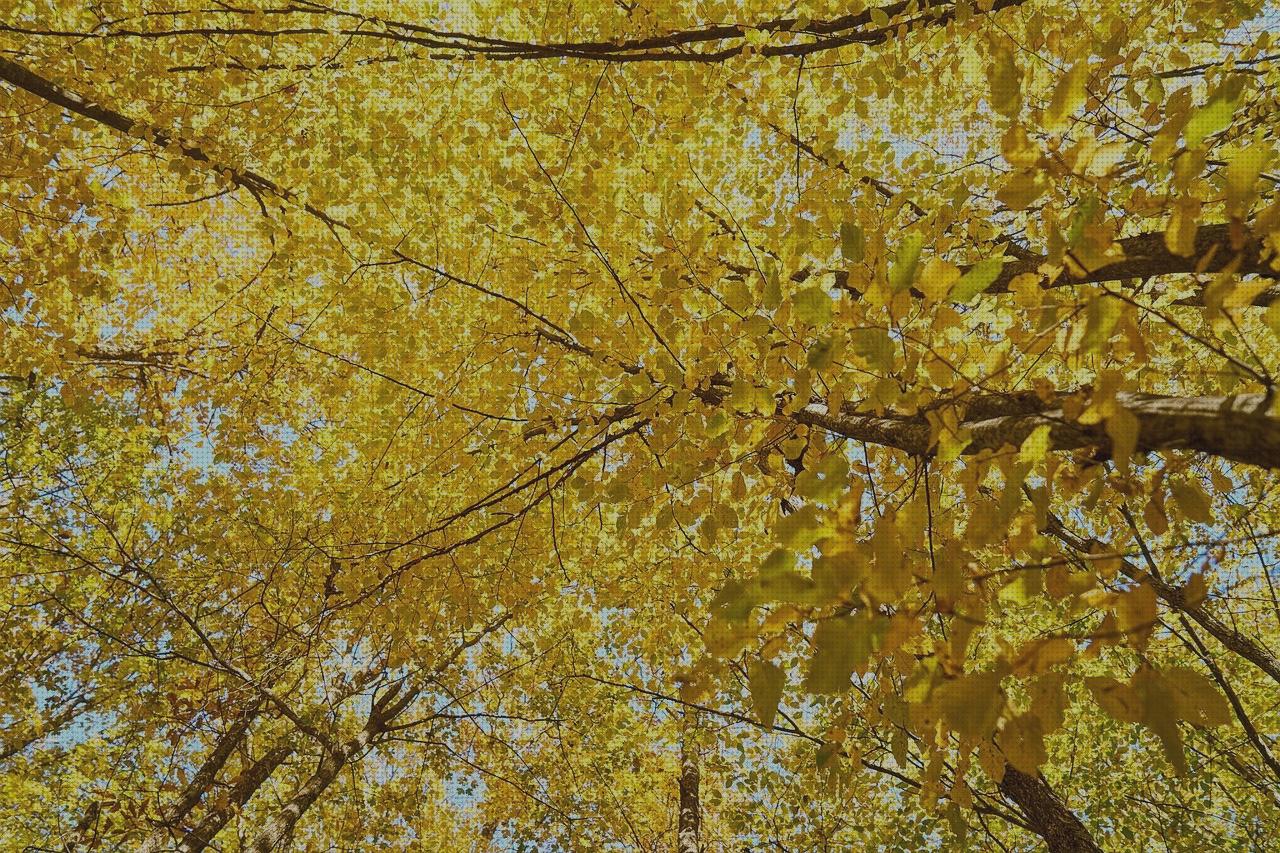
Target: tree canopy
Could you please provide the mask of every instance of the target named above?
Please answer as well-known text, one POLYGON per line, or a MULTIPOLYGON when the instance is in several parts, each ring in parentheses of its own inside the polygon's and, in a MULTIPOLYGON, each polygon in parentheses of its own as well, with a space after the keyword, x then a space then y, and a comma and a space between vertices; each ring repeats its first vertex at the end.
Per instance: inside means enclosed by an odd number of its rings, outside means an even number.
POLYGON ((1279 6, 1272 0, 906 0, 537 0, 164 0, 9 0, 0 16, 0 803, 0 850, 495 850, 777 851, 882 850, 1264 850, 1280 842, 1280 397, 1279 6))

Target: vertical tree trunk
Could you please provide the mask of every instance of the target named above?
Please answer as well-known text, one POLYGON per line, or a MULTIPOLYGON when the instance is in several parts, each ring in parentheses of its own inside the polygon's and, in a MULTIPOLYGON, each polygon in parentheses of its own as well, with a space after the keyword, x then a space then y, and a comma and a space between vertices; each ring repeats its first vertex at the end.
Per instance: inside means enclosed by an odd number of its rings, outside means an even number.
POLYGON ((207 812, 185 836, 177 848, 178 853, 201 853, 212 841, 230 819, 235 811, 243 807, 252 797, 257 790, 292 753, 294 748, 287 746, 279 746, 270 750, 242 773, 234 785, 225 802, 207 812))
POLYGON ((218 774, 234 750, 242 741, 257 714, 256 706, 241 715, 218 741, 211 752, 178 798, 162 811, 159 824, 139 849, 139 853, 156 853, 169 847, 173 836, 184 819, 199 802, 214 783, 218 774))
POLYGON ((701 853, 700 836, 701 815, 699 797, 700 774, 697 750, 692 729, 696 726, 696 717, 686 714, 683 725, 681 747, 679 781, 679 806, 677 836, 677 853, 701 853))
POLYGON ((1069 810, 1042 778, 1026 774, 1006 763, 1004 777, 1000 784, 1000 790, 1017 804, 1033 830, 1042 837, 1051 853, 1103 853, 1078 817, 1069 810))
POLYGON ((270 818, 246 849, 252 853, 270 853, 292 835, 294 828, 301 817, 336 778, 351 758, 368 746, 372 733, 366 729, 357 738, 335 750, 326 749, 317 769, 296 791, 284 807, 270 818))
POLYGON ((309 778, 297 788, 284 807, 269 818, 259 833, 245 849, 249 853, 270 853, 292 837, 297 822, 335 780, 347 764, 354 760, 358 761, 374 744, 377 737, 386 731, 389 724, 408 708, 418 694, 418 689, 407 689, 404 683, 400 682, 374 701, 366 724, 356 736, 342 743, 329 744, 324 747, 319 765, 309 778))

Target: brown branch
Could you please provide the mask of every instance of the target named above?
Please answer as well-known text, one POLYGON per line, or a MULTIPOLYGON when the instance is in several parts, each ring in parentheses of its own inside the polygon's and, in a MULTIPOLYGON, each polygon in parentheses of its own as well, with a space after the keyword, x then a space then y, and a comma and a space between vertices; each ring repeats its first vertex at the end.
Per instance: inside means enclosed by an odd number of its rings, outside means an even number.
POLYGON ((215 782, 218 774, 236 748, 240 745, 257 715, 260 705, 259 701, 239 717, 221 737, 178 798, 161 812, 158 826, 139 849, 139 853, 157 853, 169 844, 172 834, 215 782))
POLYGON ((179 853, 199 853, 207 847, 235 813, 241 809, 274 772, 293 752, 293 746, 282 745, 272 748, 243 772, 234 783, 225 801, 205 814, 183 838, 176 849, 179 853))
MULTIPOLYGON (((1280 419, 1268 414, 1271 400, 1265 394, 1246 394, 1222 397, 1179 397, 1121 392, 1116 400, 1137 418, 1139 425, 1137 451, 1194 450, 1225 459, 1270 469, 1280 468, 1280 419)), ((1097 448, 1097 458, 1109 458, 1112 444, 1103 424, 1086 425, 1068 420, 1060 408, 1030 406, 1025 396, 989 397, 983 411, 960 422, 960 428, 970 432, 971 440, 964 452, 969 455, 1006 446, 1018 447, 1039 425, 1049 426, 1051 448, 1062 452, 1089 447, 1097 448)), ((895 448, 921 458, 931 453, 931 428, 924 416, 868 415, 845 410, 833 415, 811 406, 793 415, 795 422, 816 427, 852 439, 895 448)))
MULTIPOLYGON (((1129 561, 1122 559, 1119 565, 1120 571, 1131 579, 1150 584, 1156 595, 1175 611, 1185 614, 1230 651, 1250 662, 1280 685, 1280 662, 1265 649, 1206 610, 1201 602, 1189 603, 1184 592, 1153 572, 1148 572, 1129 561)), ((1107 547, 1100 540, 1080 536, 1072 532, 1058 518, 1050 516, 1046 531, 1079 553, 1088 554, 1096 546, 1107 547)))
MULTIPOLYGON (((646 37, 552 42, 530 42, 444 30, 404 21, 388 20, 316 5, 311 10, 294 6, 268 12, 344 18, 356 23, 343 26, 202 26, 195 24, 167 29, 105 28, 90 32, 46 29, 0 24, 0 30, 31 38, 98 39, 141 39, 206 38, 237 36, 260 39, 314 36, 371 40, 398 43, 433 51, 418 58, 453 60, 481 57, 495 61, 519 61, 572 59, 608 62, 651 62, 656 61, 720 63, 750 51, 768 57, 798 57, 855 44, 878 45, 895 38, 903 26, 909 30, 946 25, 955 19, 956 5, 945 0, 904 0, 876 9, 893 19, 885 26, 875 26, 870 9, 825 20, 805 21, 795 18, 779 18, 753 23, 713 24, 646 37), (766 44, 753 50, 748 41, 753 33, 788 34, 797 38, 781 44, 766 44)), ((1027 0, 995 0, 988 14, 1019 6, 1027 0)), ((201 70, 209 66, 182 66, 182 70, 201 70)), ((258 70, 233 64, 224 67, 258 70)))
POLYGON ((1006 764, 1003 778, 1000 783, 1000 790, 1016 803, 1025 816, 1032 830, 1043 838, 1050 853, 1101 853, 1101 849, 1078 817, 1065 806, 1045 780, 1038 775, 1032 776, 1006 764))
MULTIPOLYGON (((1006 263, 986 292, 993 294, 1006 293, 1015 278, 1028 273, 1041 276, 1043 289, 1126 280, 1145 280, 1165 275, 1220 272, 1239 257, 1238 274, 1280 279, 1280 269, 1275 258, 1266 256, 1262 238, 1242 231, 1234 241, 1230 224, 1212 224, 1199 227, 1194 243, 1196 251, 1186 257, 1168 251, 1163 232, 1151 232, 1135 235, 1118 241, 1124 257, 1091 270, 1065 268, 1053 281, 1045 281, 1040 268, 1061 266, 1042 255, 1029 255, 1006 263)), ((1272 288, 1255 298, 1254 305, 1268 305, 1280 298, 1280 288, 1272 288)), ((848 272, 843 270, 834 272, 835 285, 860 296, 848 283, 848 272)), ((1202 300, 1192 297, 1189 304, 1201 304, 1202 300)))

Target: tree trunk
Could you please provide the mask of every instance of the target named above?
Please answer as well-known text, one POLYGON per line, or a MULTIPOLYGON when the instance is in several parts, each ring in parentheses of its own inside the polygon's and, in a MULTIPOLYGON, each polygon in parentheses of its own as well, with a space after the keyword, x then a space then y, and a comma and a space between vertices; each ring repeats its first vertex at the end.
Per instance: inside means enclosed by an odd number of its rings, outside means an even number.
POLYGON ((1044 840, 1050 853, 1101 853, 1101 849, 1083 824, 1062 802, 1042 778, 1026 774, 1010 765, 1006 764, 1004 776, 1000 784, 1000 790, 1017 804, 1034 832, 1044 840))
MULTIPOLYGON (((299 787, 281 810, 269 818, 259 833, 245 849, 249 853, 270 853, 291 837, 297 822, 333 782, 347 764, 366 753, 379 735, 385 732, 390 724, 409 707, 418 694, 418 689, 407 689, 404 683, 400 682, 386 691, 382 696, 374 701, 366 724, 356 736, 343 743, 324 745, 319 766, 307 780, 299 787)), ((497 624, 503 624, 510 616, 504 616, 497 624)))
POLYGON ((244 772, 236 782, 225 802, 207 812, 185 836, 177 848, 178 853, 199 853, 207 847, 231 818, 235 811, 243 807, 274 772, 293 752, 293 747, 280 746, 270 750, 244 772))
POLYGON ((255 706, 242 714, 223 735, 177 799, 163 810, 157 827, 139 848, 139 853, 156 853, 168 847, 177 828, 215 782, 218 774, 232 753, 242 741, 257 714, 255 706))
POLYGON ((699 797, 700 775, 698 756, 691 729, 694 724, 686 715, 682 733, 679 780, 679 806, 677 836, 677 853, 701 853, 700 836, 701 815, 699 797))

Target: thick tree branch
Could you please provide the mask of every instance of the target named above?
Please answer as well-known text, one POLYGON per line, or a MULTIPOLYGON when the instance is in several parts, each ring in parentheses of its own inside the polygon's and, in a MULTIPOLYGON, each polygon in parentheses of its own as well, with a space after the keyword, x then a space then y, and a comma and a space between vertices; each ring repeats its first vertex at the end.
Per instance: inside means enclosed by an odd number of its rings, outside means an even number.
POLYGON ((218 774, 230 756, 241 743, 257 715, 258 709, 256 705, 240 716, 218 740, 212 750, 177 799, 161 812, 158 826, 139 849, 139 853, 155 853, 167 847, 174 832, 191 811, 198 804, 215 781, 218 774))
POLYGON ((1101 853, 1101 849, 1081 821, 1062 802, 1042 778, 1024 773, 1010 765, 1006 765, 1004 775, 999 789, 1019 806, 1033 831, 1043 838, 1050 853, 1101 853))
MULTIPOLYGON (((1268 414, 1270 399, 1261 393, 1221 397, 1178 397, 1120 392, 1116 400, 1137 418, 1139 429, 1137 444, 1138 451, 1194 450, 1222 458, 1269 469, 1280 468, 1280 419, 1268 414)), ((1048 425, 1052 450, 1064 451, 1095 447, 1099 458, 1110 458, 1112 443, 1104 424, 1082 424, 1067 419, 1061 408, 1039 407, 1025 396, 989 397, 976 418, 972 412, 959 426, 970 433, 970 442, 964 451, 967 455, 1008 446, 1018 447, 1038 426, 1048 425)), ((847 409, 834 416, 813 405, 794 414, 794 421, 856 440, 896 448, 918 457, 931 453, 931 426, 924 416, 862 415, 847 409)))
POLYGON ((176 849, 179 853, 199 853, 207 847, 235 813, 245 805, 274 772, 293 752, 292 746, 282 745, 271 749, 251 765, 238 777, 224 801, 207 812, 183 838, 176 849))
MULTIPOLYGON (((1202 225, 1196 233, 1194 254, 1185 257, 1168 251, 1163 232, 1143 233, 1119 240, 1123 258, 1091 270, 1072 269, 1069 263, 1053 281, 1041 281, 1044 289, 1135 279, 1145 280, 1164 275, 1219 272, 1238 260, 1237 274, 1280 279, 1280 258, 1268 256, 1262 239, 1243 230, 1233 238, 1231 224, 1202 225)), ((1047 256, 1031 255, 1015 259, 1005 264, 995 280, 987 289, 987 293, 1005 293, 1018 276, 1029 273, 1043 276, 1040 268, 1055 266, 1047 256)), ((1254 301, 1254 305, 1268 305, 1280 298, 1280 287, 1261 293, 1254 301)), ((836 286, 857 294, 848 283, 849 277, 847 271, 837 271, 834 275, 836 286)))
MULTIPOLYGON (((151 39, 240 37, 255 39, 295 37, 337 37, 398 43, 431 51, 412 58, 439 60, 454 60, 481 57, 497 61, 517 61, 571 59, 610 62, 723 62, 750 51, 750 38, 754 33, 791 37, 784 43, 766 43, 752 51, 769 57, 800 57, 853 44, 878 45, 896 37, 903 26, 912 29, 946 25, 956 17, 956 4, 945 0, 904 0, 876 9, 890 17, 889 24, 877 26, 869 9, 826 20, 806 21, 791 17, 748 23, 713 24, 644 37, 607 40, 526 41, 452 31, 410 22, 374 17, 316 5, 311 10, 295 6, 265 12, 277 16, 292 15, 308 19, 275 27, 243 24, 190 24, 162 30, 108 25, 90 32, 1 25, 0 30, 32 38, 95 39, 151 39), (349 21, 345 25, 333 21, 323 26, 312 23, 317 16, 349 21)), ((995 0, 988 13, 1022 5, 1027 0, 995 0)), ((210 66, 184 66, 181 70, 196 70, 210 66)), ((228 9, 219 13, 225 16, 238 10, 228 9)), ((237 64, 226 64, 227 68, 245 68, 237 64)))

